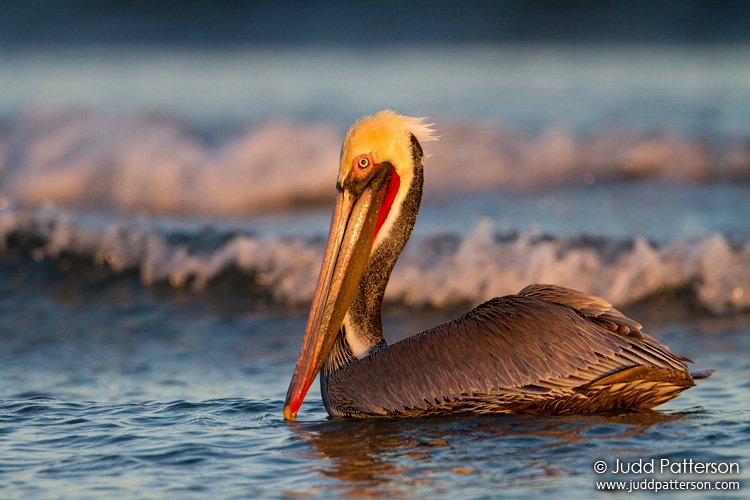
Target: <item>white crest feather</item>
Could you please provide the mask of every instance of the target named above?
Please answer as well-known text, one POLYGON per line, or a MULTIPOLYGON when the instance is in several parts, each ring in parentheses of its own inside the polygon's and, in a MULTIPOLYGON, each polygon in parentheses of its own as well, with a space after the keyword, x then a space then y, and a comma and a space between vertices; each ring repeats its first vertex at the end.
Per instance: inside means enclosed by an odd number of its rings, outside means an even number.
POLYGON ((425 123, 428 117, 422 117, 418 118, 414 117, 405 117, 407 120, 407 129, 416 137, 418 141, 422 142, 439 140, 439 136, 435 135, 437 131, 433 128, 436 124, 432 123, 425 123))

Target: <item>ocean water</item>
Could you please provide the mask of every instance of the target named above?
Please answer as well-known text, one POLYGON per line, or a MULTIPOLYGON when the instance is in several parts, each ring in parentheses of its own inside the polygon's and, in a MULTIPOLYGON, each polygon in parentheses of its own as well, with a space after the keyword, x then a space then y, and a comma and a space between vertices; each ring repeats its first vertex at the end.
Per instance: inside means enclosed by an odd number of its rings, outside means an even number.
POLYGON ((483 498, 548 494, 565 497, 597 494, 596 480, 695 480, 740 490, 710 492, 715 498, 746 494, 750 461, 750 224, 750 47, 572 47, 518 46, 404 49, 396 58, 387 49, 65 50, 24 48, 0 53, 0 498, 206 498, 399 496, 483 498), (351 120, 384 107, 433 119, 442 140, 427 145, 425 198, 415 232, 396 268, 386 295, 385 333, 392 342, 454 317, 492 296, 514 293, 532 282, 556 283, 601 295, 644 325, 644 330, 695 361, 695 370, 717 368, 716 374, 655 411, 562 417, 496 416, 361 422, 328 420, 315 383, 295 423, 284 422, 280 411, 298 352, 328 230, 341 137, 351 120), (733 474, 612 474, 617 460, 625 462, 669 460, 739 464, 733 474), (602 459, 611 472, 597 475, 593 465, 602 459))

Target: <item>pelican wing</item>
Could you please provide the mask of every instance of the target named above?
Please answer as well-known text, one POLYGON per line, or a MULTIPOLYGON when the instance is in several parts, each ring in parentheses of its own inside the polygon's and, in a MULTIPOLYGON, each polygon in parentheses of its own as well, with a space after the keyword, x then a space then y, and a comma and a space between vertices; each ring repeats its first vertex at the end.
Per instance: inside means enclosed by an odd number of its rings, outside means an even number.
POLYGON ((532 284, 524 288, 517 295, 537 298, 550 302, 567 306, 576 309, 590 319, 600 324, 611 331, 627 336, 643 339, 644 335, 641 330, 642 326, 637 322, 625 316, 606 301, 600 297, 560 286, 543 284, 532 284))
POLYGON ((692 385, 692 381, 680 358, 670 353, 663 345, 640 333, 640 325, 621 314, 601 299, 577 292, 567 297, 561 287, 526 289, 519 295, 492 299, 460 318, 408 338, 352 363, 334 376, 329 387, 331 397, 342 414, 356 415, 367 414, 384 415, 416 412, 436 406, 494 395, 507 395, 540 394, 564 391, 571 392, 594 383, 628 367, 652 367, 658 379, 670 378, 669 374, 692 385))
POLYGON ((680 361, 693 362, 688 358, 671 353, 668 347, 653 337, 641 331, 642 325, 634 320, 624 315, 601 297, 581 292, 576 290, 555 285, 541 284, 533 284, 525 287, 518 295, 522 296, 538 298, 549 302, 567 306, 577 310, 592 321, 615 333, 645 341, 669 353, 680 361))

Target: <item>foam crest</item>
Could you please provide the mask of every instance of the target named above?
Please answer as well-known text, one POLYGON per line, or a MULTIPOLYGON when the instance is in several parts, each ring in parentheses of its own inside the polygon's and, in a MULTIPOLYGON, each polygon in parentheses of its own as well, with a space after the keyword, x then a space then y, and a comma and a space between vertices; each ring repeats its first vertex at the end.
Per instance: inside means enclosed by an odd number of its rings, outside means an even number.
MULTIPOLYGON (((0 131, 0 203, 34 207, 49 203, 70 208, 107 209, 133 213, 234 215, 260 212, 330 200, 333 192, 343 131, 333 124, 272 121, 232 133, 211 132, 200 136, 182 122, 150 115, 128 116, 76 111, 47 111, 25 114, 0 131)), ((606 179, 641 178, 702 182, 715 179, 750 179, 750 142, 730 138, 700 139, 669 131, 650 133, 614 128, 594 135, 576 135, 563 128, 551 127, 538 133, 524 133, 497 122, 436 119, 442 140, 425 144, 427 174, 425 188, 427 197, 501 188, 528 189, 569 182, 590 184, 606 179)))
POLYGON ((602 180, 633 178, 702 182, 712 179, 747 179, 750 175, 750 144, 745 140, 725 138, 701 139, 670 131, 645 132, 622 128, 614 128, 593 134, 576 135, 564 127, 550 127, 536 134, 523 133, 500 123, 475 121, 456 121, 440 125, 441 140, 428 146, 430 175, 425 177, 428 186, 437 190, 451 189, 457 185, 467 189, 480 189, 490 187, 534 188, 572 180, 589 184, 602 180))
POLYGON ((4 140, 0 140, 0 176, 5 196, 25 206, 40 206, 46 203, 75 207, 115 209, 124 212, 234 214, 276 209, 300 203, 320 200, 333 190, 340 138, 336 128, 325 124, 300 125, 279 121, 237 134, 227 135, 214 144, 192 132, 186 125, 173 120, 151 116, 130 117, 81 112, 43 112, 28 115, 12 125, 4 140))
MULTIPOLYGON (((547 237, 526 233, 498 236, 488 221, 482 219, 468 235, 432 234, 412 239, 398 263, 386 292, 386 300, 414 307, 447 307, 467 303, 475 304, 495 296, 516 293, 529 283, 553 283, 599 295, 620 308, 669 290, 689 290, 704 309, 719 314, 750 309, 750 241, 730 241, 719 233, 693 239, 679 238, 657 245, 637 236, 628 241, 588 237, 573 238, 547 237)), ((209 227, 196 227, 193 232, 182 233, 159 228, 144 218, 97 225, 82 223, 63 210, 49 207, 35 211, 10 210, 0 213, 0 243, 4 248, 19 247, 39 259, 74 255, 95 265, 111 268, 113 272, 138 271, 145 286, 161 283, 199 292, 226 274, 253 285, 251 293, 282 307, 305 306, 311 301, 324 249, 323 238, 309 239, 271 235, 263 236, 233 232, 221 233, 209 227)))

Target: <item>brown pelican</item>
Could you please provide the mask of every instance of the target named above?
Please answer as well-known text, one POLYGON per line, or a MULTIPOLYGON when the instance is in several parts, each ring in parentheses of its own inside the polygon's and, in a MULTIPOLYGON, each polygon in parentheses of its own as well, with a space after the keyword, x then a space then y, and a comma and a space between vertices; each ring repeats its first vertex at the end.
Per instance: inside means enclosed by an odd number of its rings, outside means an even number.
POLYGON ((407 117, 386 109, 356 122, 348 131, 342 147, 336 201, 325 256, 316 289, 298 362, 285 399, 284 418, 293 421, 314 378, 320 373, 321 391, 326 410, 333 417, 402 417, 445 414, 453 412, 567 414, 631 408, 648 409, 665 402, 694 384, 694 379, 709 376, 708 372, 690 374, 684 363, 689 359, 671 353, 667 347, 641 331, 641 325, 619 312, 602 298, 554 285, 529 285, 516 295, 491 299, 460 318, 388 346, 384 338, 381 317, 384 292, 395 263, 413 230, 422 195, 423 173, 423 151, 419 141, 434 140, 433 129, 422 119, 407 117))

